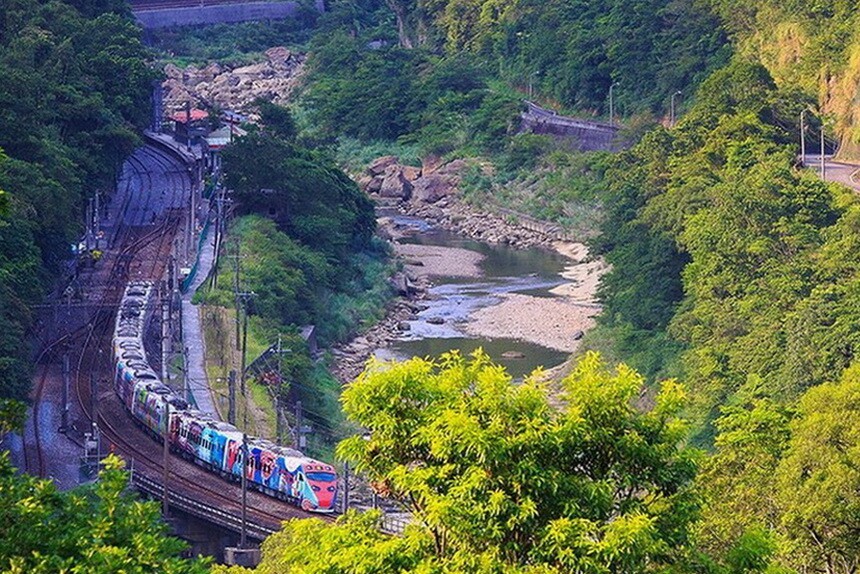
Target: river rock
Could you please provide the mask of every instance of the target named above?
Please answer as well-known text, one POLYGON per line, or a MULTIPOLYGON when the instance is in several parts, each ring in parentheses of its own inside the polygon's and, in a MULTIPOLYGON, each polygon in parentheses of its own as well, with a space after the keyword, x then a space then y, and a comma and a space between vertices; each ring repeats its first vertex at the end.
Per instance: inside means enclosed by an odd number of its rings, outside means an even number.
POLYGON ((404 296, 409 294, 410 288, 408 279, 405 273, 396 273, 391 277, 390 282, 392 286, 396 291, 400 295, 404 296))
POLYGON ((413 191, 413 185, 406 179, 400 166, 392 165, 387 168, 379 190, 379 195, 383 197, 394 197, 404 199, 409 199, 413 191))
POLYGON ((469 164, 465 160, 457 159, 443 165, 434 172, 441 175, 451 175, 460 176, 469 168, 469 164))
POLYGON ((432 173, 438 169, 444 163, 442 159, 439 155, 433 154, 429 154, 423 158, 422 163, 422 173, 426 175, 432 173))
POLYGON ((398 323, 398 329, 401 331, 408 331, 412 328, 411 327, 410 323, 407 321, 402 321, 398 323))
POLYGON ((366 173, 374 177, 380 176, 386 173, 387 169, 393 165, 397 165, 399 161, 398 157, 391 155, 380 157, 373 161, 367 168, 366 173))
POLYGON ((402 166, 402 173, 404 178, 411 182, 413 182, 421 176, 422 172, 421 168, 416 167, 412 166, 402 166))
POLYGON ((292 61, 293 55, 292 51, 285 47, 280 46, 271 48, 265 51, 266 59, 275 67, 288 67, 292 61))
POLYGON ((417 201, 427 203, 434 203, 454 192, 459 182, 450 176, 434 173, 422 177, 415 181, 413 189, 413 198, 417 201))
POLYGON ((426 322, 430 324, 436 325, 440 325, 445 323, 445 322, 444 318, 440 317, 431 317, 426 319, 426 322))
POLYGON ((572 336, 573 340, 580 340, 584 337, 584 333, 582 330, 578 330, 574 332, 572 336))
POLYGON ((376 194, 380 192, 382 186, 383 180, 381 177, 375 177, 370 180, 365 189, 367 193, 376 194))

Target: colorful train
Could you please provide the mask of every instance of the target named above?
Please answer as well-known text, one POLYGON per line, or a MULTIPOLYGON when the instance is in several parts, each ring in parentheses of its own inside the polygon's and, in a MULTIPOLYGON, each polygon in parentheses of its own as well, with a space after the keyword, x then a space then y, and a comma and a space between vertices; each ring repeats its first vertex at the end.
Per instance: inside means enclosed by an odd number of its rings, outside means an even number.
POLYGON ((230 480, 239 481, 244 467, 248 485, 268 495, 292 502, 306 511, 329 513, 335 511, 337 499, 337 475, 333 466, 309 458, 299 451, 279 446, 260 438, 247 438, 243 450, 243 433, 234 426, 214 419, 209 415, 196 410, 164 384, 149 365, 143 343, 148 305, 153 289, 152 283, 137 281, 127 284, 117 315, 113 341, 113 359, 116 368, 114 386, 120 400, 138 424, 154 437, 162 441, 166 435, 172 451, 230 480), (247 449, 247 464, 244 463, 244 453, 247 449))

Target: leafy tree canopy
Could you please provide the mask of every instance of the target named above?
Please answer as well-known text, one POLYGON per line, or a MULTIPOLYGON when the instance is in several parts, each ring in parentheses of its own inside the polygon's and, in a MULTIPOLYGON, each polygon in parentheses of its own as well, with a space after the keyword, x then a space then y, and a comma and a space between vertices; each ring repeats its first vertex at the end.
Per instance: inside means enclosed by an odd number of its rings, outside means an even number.
POLYGON ((569 572, 643 571, 672 563, 686 543, 688 527, 695 514, 696 500, 690 488, 695 471, 696 452, 678 446, 687 426, 676 416, 685 396, 679 384, 668 380, 650 412, 639 412, 631 404, 642 388, 643 378, 623 365, 610 372, 595 353, 585 356, 563 384, 562 409, 551 407, 539 372, 516 385, 505 371, 479 350, 468 359, 452 352, 436 360, 414 359, 399 364, 372 362, 361 376, 345 390, 342 400, 348 418, 369 431, 369 441, 359 436, 342 441, 337 453, 371 478, 378 489, 405 505, 414 518, 403 539, 377 535, 372 517, 348 515, 335 526, 289 522, 284 532, 268 542, 260 572, 276 571, 305 572, 308 566, 323 564, 330 572, 569 572))
POLYGON ((179 554, 185 547, 184 543, 166 535, 157 504, 138 500, 126 491, 127 478, 122 461, 112 456, 104 460, 98 483, 68 492, 59 492, 51 481, 20 474, 10 465, 7 451, 0 454, 0 568, 3 572, 45 574, 59 572, 79 572, 113 574, 117 572, 138 573, 203 574, 207 570, 205 562, 180 558, 179 554))

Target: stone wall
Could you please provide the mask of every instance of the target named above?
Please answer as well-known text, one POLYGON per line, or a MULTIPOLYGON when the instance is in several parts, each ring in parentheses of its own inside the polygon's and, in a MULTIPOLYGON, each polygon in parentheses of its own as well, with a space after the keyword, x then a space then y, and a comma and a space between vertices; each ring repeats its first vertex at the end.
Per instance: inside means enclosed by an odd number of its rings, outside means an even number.
POLYGON ((300 5, 296 2, 288 1, 286 2, 253 2, 205 6, 181 7, 150 10, 134 10, 134 16, 143 28, 148 29, 236 22, 283 19, 294 17, 300 5))
POLYGON ((604 123, 588 121, 559 115, 555 112, 541 107, 531 102, 526 102, 528 109, 521 115, 522 123, 522 131, 551 136, 568 140, 576 148, 582 151, 614 151, 622 148, 625 144, 618 138, 618 127, 604 123))

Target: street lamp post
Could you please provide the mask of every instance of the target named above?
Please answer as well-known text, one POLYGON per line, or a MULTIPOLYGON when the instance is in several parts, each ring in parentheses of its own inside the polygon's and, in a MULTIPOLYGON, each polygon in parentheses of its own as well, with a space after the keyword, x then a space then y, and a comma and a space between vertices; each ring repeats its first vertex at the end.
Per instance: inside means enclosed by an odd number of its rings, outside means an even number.
POLYGON ((801 110, 800 119, 800 130, 801 152, 801 167, 805 166, 806 160, 806 153, 805 130, 805 116, 807 109, 801 110))
POLYGON ((670 102, 670 128, 675 126, 675 100, 676 96, 681 95, 682 91, 678 90, 671 95, 670 102))
POLYGON ((533 96, 533 84, 535 76, 539 75, 539 71, 536 71, 531 73, 529 77, 528 90, 529 99, 531 100, 533 96))
POLYGON ((609 122, 610 126, 614 126, 614 99, 613 95, 614 87, 619 84, 617 82, 613 82, 609 88, 609 122))
POLYGON ((821 177, 822 181, 826 181, 825 151, 825 142, 824 123, 822 119, 820 135, 820 167, 821 177))

